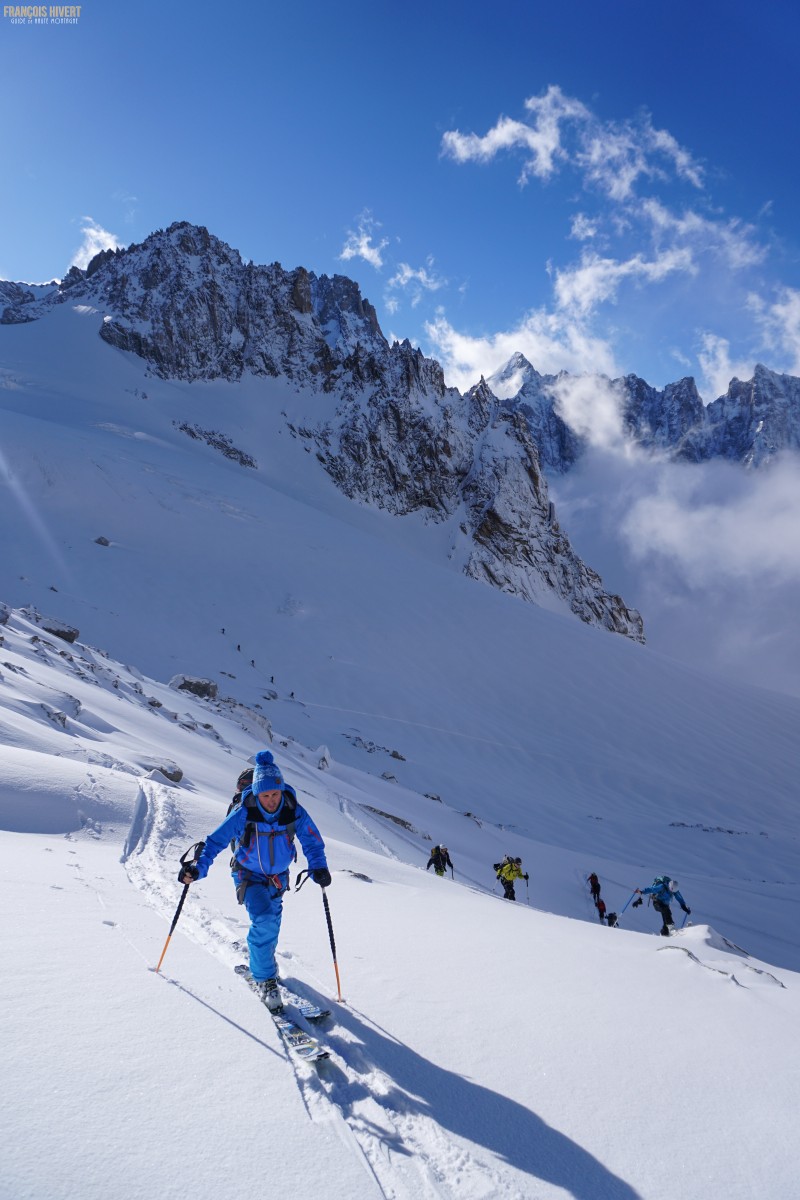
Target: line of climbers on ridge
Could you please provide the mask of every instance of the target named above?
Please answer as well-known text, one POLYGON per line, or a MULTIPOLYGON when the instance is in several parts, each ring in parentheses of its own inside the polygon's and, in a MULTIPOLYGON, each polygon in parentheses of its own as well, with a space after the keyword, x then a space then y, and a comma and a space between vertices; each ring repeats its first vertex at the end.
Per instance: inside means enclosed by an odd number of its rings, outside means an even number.
MULTIPOLYGON (((662 919, 661 935, 668 936, 675 928, 670 902, 677 901, 687 916, 691 913, 678 888, 677 882, 665 874, 656 878, 651 886, 643 889, 636 888, 625 906, 633 901, 633 908, 642 906, 644 894, 652 899, 653 907, 662 919)), ((502 885, 505 899, 516 901, 514 883, 519 879, 524 879, 527 885, 530 876, 522 871, 522 858, 506 855, 501 862, 493 864, 496 878, 502 885)), ((601 923, 607 923, 609 927, 617 927, 619 923, 618 913, 607 910, 606 904, 601 895, 601 886, 597 873, 593 871, 587 878, 591 896, 601 923)), ((447 848, 443 843, 433 847, 426 867, 427 871, 433 866, 436 876, 443 877, 449 869, 454 880, 454 867, 447 848)))
MULTIPOLYGON (((294 788, 287 784, 270 751, 264 750, 255 754, 255 766, 242 771, 224 821, 202 842, 196 844, 193 861, 183 861, 177 878, 185 887, 205 877, 215 858, 229 845, 232 852, 230 866, 238 902, 245 907, 251 923, 247 939, 251 976, 265 1004, 275 1011, 282 1008, 275 955, 281 926, 284 894, 290 890, 289 866, 298 859, 294 839, 298 837, 308 863, 308 874, 323 890, 332 883, 323 840, 307 811, 299 804, 294 788)), ((687 915, 692 911, 687 907, 676 882, 666 875, 657 877, 650 887, 635 890, 628 902, 640 907, 646 894, 663 920, 661 933, 668 937, 674 926, 671 910, 671 900, 676 900, 687 915)), ((514 886, 517 879, 529 880, 529 874, 522 871, 522 858, 509 856, 494 865, 496 879, 502 883, 505 899, 516 901, 514 886)), ((454 867, 446 846, 439 844, 432 849, 426 870, 433 866, 437 876, 444 876, 448 867, 454 879, 454 867)), ((601 921, 606 920, 610 926, 617 925, 617 913, 606 913, 597 875, 593 872, 587 879, 601 921)))
MULTIPOLYGON (((501 862, 493 864, 496 878, 502 885, 505 898, 512 901, 516 900, 514 884, 517 879, 523 879, 528 883, 529 875, 522 872, 522 859, 518 857, 512 857, 507 855, 501 862)), ((443 843, 433 847, 426 867, 426 871, 433 866, 436 876, 445 877, 448 866, 454 880, 454 867, 447 848, 443 843)))

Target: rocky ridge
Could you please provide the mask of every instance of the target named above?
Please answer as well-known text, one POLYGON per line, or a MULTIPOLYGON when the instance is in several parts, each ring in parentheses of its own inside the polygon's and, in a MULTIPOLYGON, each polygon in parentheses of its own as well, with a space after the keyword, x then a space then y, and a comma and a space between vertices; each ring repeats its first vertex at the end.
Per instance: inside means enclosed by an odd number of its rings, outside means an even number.
MULTIPOLYGON (((749 468, 764 466, 782 451, 800 451, 800 378, 774 372, 758 363, 751 381, 731 380, 726 394, 705 406, 692 377, 686 377, 657 390, 633 373, 616 380, 596 377, 597 391, 610 389, 616 394, 622 434, 645 451, 660 452, 677 461, 702 462, 721 457, 749 468)), ((560 393, 568 374, 542 375, 520 354, 516 354, 488 379, 488 384, 509 408, 521 411, 538 446, 544 468, 561 473, 568 471, 586 450, 586 439, 569 426, 563 415, 560 393)))

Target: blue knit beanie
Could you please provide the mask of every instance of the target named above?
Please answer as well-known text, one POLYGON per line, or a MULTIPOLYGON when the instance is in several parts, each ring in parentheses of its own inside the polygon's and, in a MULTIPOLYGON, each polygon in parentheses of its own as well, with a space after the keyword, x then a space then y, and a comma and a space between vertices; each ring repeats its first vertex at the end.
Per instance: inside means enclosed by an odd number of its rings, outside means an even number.
POLYGON ((271 752, 267 750, 256 753, 253 780, 251 785, 253 794, 257 796, 261 793, 276 790, 283 791, 284 781, 280 769, 275 763, 271 752))

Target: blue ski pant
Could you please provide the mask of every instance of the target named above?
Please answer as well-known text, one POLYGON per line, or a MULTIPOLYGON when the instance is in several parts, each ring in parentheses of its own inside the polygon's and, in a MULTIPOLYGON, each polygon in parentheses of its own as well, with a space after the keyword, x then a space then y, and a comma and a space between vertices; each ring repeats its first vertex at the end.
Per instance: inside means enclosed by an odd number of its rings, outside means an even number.
MULTIPOLYGON (((278 973, 275 955, 281 925, 284 887, 278 889, 271 883, 251 882, 247 888, 243 901, 251 923, 247 939, 249 951, 251 974, 254 980, 261 981, 277 977, 278 973)), ((288 880, 288 872, 278 877, 284 885, 288 880)))

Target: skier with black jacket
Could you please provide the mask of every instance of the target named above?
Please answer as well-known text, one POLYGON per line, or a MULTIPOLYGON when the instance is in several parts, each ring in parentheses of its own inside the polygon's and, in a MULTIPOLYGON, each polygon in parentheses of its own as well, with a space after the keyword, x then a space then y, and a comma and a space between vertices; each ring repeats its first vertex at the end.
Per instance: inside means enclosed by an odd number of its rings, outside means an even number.
POLYGON ((426 872, 432 865, 437 876, 444 876, 448 867, 453 871, 453 864, 450 858, 447 847, 443 845, 437 845, 432 850, 426 868, 426 872))

